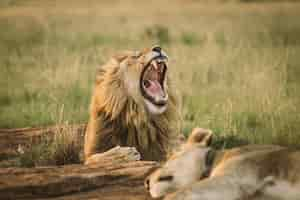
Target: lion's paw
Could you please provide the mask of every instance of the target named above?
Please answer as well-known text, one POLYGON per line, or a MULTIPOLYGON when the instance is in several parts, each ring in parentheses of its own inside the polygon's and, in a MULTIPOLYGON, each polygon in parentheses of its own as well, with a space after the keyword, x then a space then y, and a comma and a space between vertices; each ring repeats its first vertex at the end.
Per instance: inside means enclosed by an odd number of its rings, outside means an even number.
POLYGON ((141 156, 140 154, 135 147, 123 147, 117 146, 105 152, 101 153, 97 153, 89 157, 85 162, 86 165, 97 163, 108 162, 117 162, 121 160, 122 161, 136 161, 141 160, 141 156))
POLYGON ((117 146, 113 148, 108 151, 107 153, 110 153, 118 155, 118 157, 120 157, 130 161, 137 161, 141 159, 141 155, 140 154, 135 147, 123 147, 117 146))

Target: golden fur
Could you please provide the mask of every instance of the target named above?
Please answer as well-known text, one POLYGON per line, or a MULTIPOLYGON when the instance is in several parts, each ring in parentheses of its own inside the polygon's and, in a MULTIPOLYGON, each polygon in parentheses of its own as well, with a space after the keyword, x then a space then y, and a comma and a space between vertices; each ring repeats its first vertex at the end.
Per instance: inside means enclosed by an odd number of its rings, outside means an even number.
POLYGON ((153 197, 158 197, 166 195, 165 199, 172 200, 190 200, 194 199, 205 200, 219 200, 223 199, 230 200, 300 200, 300 151, 297 151, 274 145, 249 145, 231 149, 217 151, 210 148, 209 144, 212 136, 211 131, 203 129, 195 129, 185 145, 182 151, 177 153, 160 168, 151 174, 145 181, 145 185, 153 197))
POLYGON ((179 132, 179 119, 178 104, 174 89, 168 75, 166 81, 167 87, 166 89, 169 97, 166 111, 161 114, 153 115, 146 110, 143 102, 143 98, 137 86, 142 69, 146 62, 146 56, 152 49, 147 49, 140 52, 128 51, 114 57, 98 70, 96 78, 96 83, 93 94, 90 107, 90 117, 86 132, 84 150, 86 159, 97 153, 104 152, 117 145, 124 146, 135 147, 141 154, 143 160, 164 160, 169 147, 171 139, 179 132))

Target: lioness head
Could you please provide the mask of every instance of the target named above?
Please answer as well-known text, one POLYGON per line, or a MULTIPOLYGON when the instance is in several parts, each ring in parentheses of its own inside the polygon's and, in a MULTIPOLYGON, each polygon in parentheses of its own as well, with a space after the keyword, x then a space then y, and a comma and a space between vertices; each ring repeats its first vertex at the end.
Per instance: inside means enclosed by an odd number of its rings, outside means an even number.
POLYGON ((160 114, 164 112, 167 108, 168 96, 167 74, 168 62, 168 57, 164 51, 158 46, 152 47, 154 48, 144 50, 140 52, 136 52, 132 55, 121 61, 120 65, 123 72, 126 87, 130 97, 134 98, 134 99, 138 104, 142 102, 145 106, 147 110, 152 114, 160 114))
POLYGON ((209 169, 207 163, 209 159, 208 157, 210 149, 208 146, 211 142, 212 135, 212 131, 200 128, 195 128, 189 137, 187 142, 183 148, 183 150, 175 154, 160 168, 155 171, 149 176, 145 179, 145 187, 150 193, 152 197, 156 198, 160 197, 184 187, 194 182, 206 177, 209 169))

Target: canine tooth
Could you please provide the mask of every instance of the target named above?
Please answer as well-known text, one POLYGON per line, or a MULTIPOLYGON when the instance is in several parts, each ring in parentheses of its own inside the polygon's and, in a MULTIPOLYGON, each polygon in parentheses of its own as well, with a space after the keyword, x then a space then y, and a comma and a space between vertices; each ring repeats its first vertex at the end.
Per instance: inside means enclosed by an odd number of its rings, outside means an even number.
POLYGON ((158 66, 156 61, 154 59, 152 62, 153 65, 155 70, 158 70, 158 66))

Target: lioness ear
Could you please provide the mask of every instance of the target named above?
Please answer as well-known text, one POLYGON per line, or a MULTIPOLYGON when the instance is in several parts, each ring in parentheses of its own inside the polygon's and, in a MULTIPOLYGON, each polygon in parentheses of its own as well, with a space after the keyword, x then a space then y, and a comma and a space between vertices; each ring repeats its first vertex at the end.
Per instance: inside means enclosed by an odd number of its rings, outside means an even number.
POLYGON ((211 144, 212 140, 212 135, 213 137, 212 131, 208 129, 198 128, 194 128, 188 139, 187 143, 190 144, 199 144, 204 147, 209 146, 211 144))

